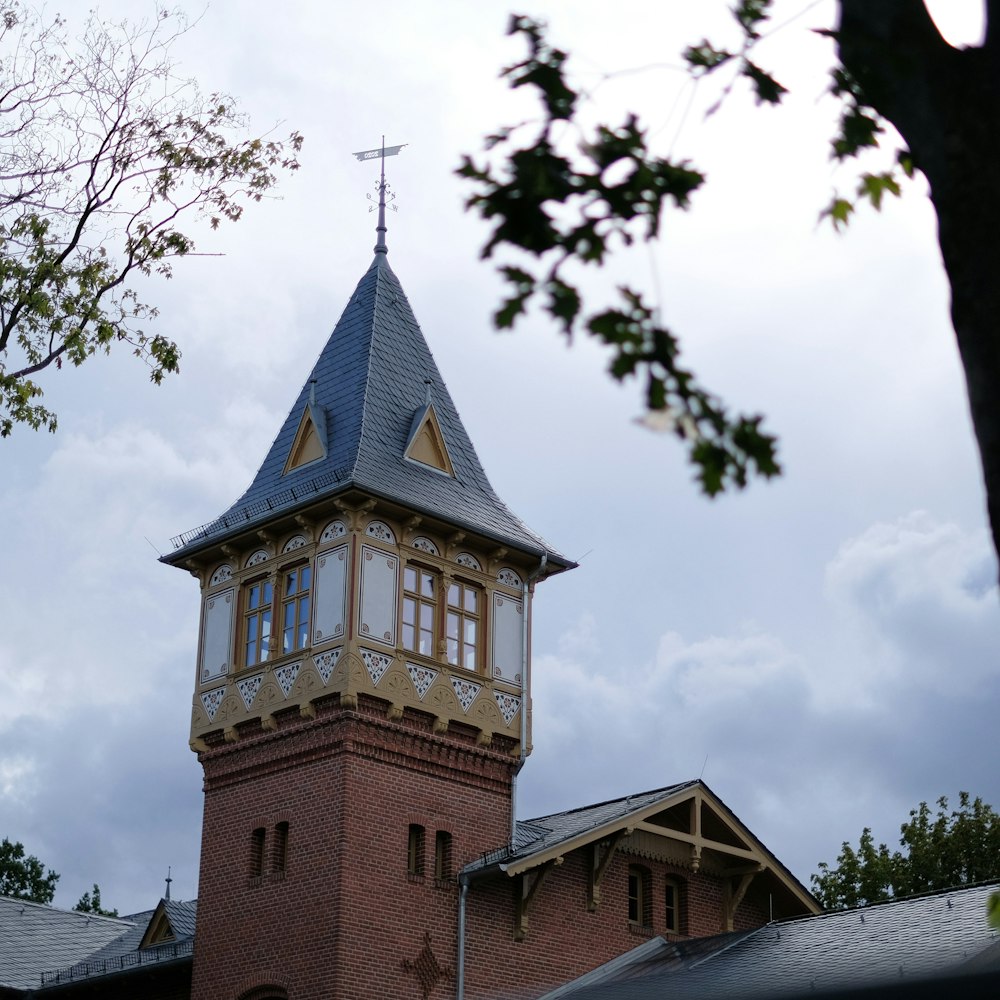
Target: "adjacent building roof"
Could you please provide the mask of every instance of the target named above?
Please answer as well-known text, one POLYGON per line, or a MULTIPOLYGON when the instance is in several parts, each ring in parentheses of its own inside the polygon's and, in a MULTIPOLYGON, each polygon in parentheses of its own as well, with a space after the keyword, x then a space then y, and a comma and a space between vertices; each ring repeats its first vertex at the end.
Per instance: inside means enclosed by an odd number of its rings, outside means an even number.
POLYGON ((0 987, 36 991, 59 987, 71 983, 180 959, 191 960, 197 901, 161 901, 157 908, 119 918, 112 918, 62 909, 0 896, 0 987), (156 919, 162 917, 168 921, 170 933, 162 942, 150 947, 140 947, 147 930, 156 919))
POLYGON ((942 975, 1000 970, 997 936, 986 924, 986 902, 997 882, 889 902, 860 909, 827 913, 767 925, 752 931, 727 934, 688 942, 654 939, 546 995, 542 1000, 653 1000, 704 1000, 790 996, 911 983, 942 975))
POLYGON ((615 838, 626 849, 640 847, 640 839, 671 845, 672 853, 696 860, 698 865, 748 874, 756 870, 780 888, 784 913, 819 912, 820 906, 812 895, 702 780, 698 779, 517 823, 513 843, 489 852, 463 870, 465 877, 476 878, 491 872, 501 872, 512 877, 552 861, 576 849, 615 838))
POLYGON ((491 487, 400 284, 382 252, 378 252, 356 288, 249 488, 228 511, 211 523, 174 539, 175 551, 163 558, 174 563, 203 548, 286 512, 354 488, 473 531, 498 542, 548 559, 554 568, 573 565, 530 530, 509 509, 491 487), (415 418, 429 406, 433 409, 454 475, 406 457, 415 418), (309 419, 319 423, 315 449, 319 457, 299 465, 288 461, 307 410, 309 419))
POLYGON ((124 934, 133 926, 129 921, 64 910, 45 905, 7 897, 0 897, 0 986, 26 989, 40 986, 42 972, 56 967, 72 965, 124 934))

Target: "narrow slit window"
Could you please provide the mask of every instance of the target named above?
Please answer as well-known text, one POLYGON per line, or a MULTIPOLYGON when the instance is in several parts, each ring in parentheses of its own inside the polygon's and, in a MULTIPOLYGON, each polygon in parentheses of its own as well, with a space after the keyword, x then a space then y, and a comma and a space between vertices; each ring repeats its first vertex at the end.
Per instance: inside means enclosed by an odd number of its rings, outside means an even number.
POLYGON ((287 856, 289 825, 288 822, 279 822, 275 827, 275 832, 272 870, 276 873, 285 873, 287 866, 287 856))
POLYGON ((413 876, 422 876, 424 872, 424 827, 417 824, 409 824, 407 860, 407 874, 413 876))
POLYGON ((446 881, 452 879, 452 835, 446 831, 437 831, 435 841, 435 880, 440 881, 446 881))
POLYGON ((263 874, 264 862, 265 828, 261 827, 253 830, 251 835, 250 856, 250 873, 251 877, 259 877, 263 874))

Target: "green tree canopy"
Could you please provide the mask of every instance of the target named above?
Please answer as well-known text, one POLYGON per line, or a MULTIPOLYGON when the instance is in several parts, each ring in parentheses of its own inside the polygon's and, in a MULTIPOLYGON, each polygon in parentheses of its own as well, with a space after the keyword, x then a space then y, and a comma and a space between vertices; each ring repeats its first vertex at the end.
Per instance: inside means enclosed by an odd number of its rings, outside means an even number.
POLYGON ((45 866, 35 855, 26 855, 23 845, 19 842, 12 842, 5 837, 0 844, 0 895, 47 904, 51 903, 54 896, 56 884, 61 876, 50 869, 46 871, 45 866))
POLYGON ((65 19, 35 12, 15 0, 0 0, 0 436, 9 435, 16 424, 56 429, 56 415, 42 404, 38 372, 78 364, 123 344, 147 365, 152 382, 179 370, 180 349, 170 338, 144 330, 157 311, 139 298, 133 279, 154 274, 170 277, 174 261, 195 251, 192 224, 212 228, 240 218, 247 203, 261 200, 276 183, 278 170, 295 170, 302 138, 295 132, 285 141, 247 135, 246 122, 233 98, 222 94, 202 95, 193 81, 179 78, 170 57, 171 44, 188 28, 179 13, 160 8, 152 24, 108 23, 94 10, 74 35, 65 19))
POLYGON ((101 903, 101 892, 98 884, 94 883, 91 891, 85 891, 73 908, 76 911, 94 914, 109 917, 118 917, 118 909, 103 909, 101 903))
MULTIPOLYGON (((595 303, 585 275, 621 247, 658 236, 665 208, 687 209, 706 177, 691 162, 656 153, 636 111, 623 114, 620 124, 585 125, 580 109, 587 96, 568 73, 569 54, 549 43, 547 27, 527 16, 511 18, 510 30, 527 44, 527 55, 501 72, 511 85, 538 95, 540 118, 499 128, 487 138, 485 158, 464 157, 458 172, 474 186, 467 203, 494 226, 482 256, 499 255, 508 293, 494 315, 497 328, 511 327, 535 302, 548 312, 565 336, 589 335, 608 347, 610 374, 620 380, 636 377, 643 382, 648 425, 673 432, 685 445, 702 489, 708 494, 779 473, 775 437, 764 429, 760 414, 734 414, 681 362, 680 341, 639 291, 623 286, 616 301, 595 303)), ((942 38, 921 0, 839 0, 835 26, 819 29, 834 42, 830 90, 842 105, 829 153, 836 162, 862 157, 855 190, 836 194, 819 214, 839 229, 863 200, 878 210, 886 195, 898 195, 904 178, 923 172, 937 217, 939 242, 952 293, 952 322, 965 372, 972 418, 980 453, 995 547, 1000 553, 1000 325, 1000 195, 990 167, 1000 160, 1000 6, 987 3, 988 27, 982 45, 956 50, 942 38)), ((707 39, 689 46, 682 55, 695 81, 711 76, 720 82, 719 102, 746 88, 760 105, 779 105, 787 88, 757 59, 758 42, 771 32, 771 0, 738 0, 733 7, 735 43, 720 46, 707 39)), ((783 28, 792 47, 795 29, 783 28)), ((660 93, 650 86, 652 103, 660 93)))
POLYGON ((876 846, 870 828, 864 828, 857 849, 844 841, 835 866, 822 862, 811 879, 818 899, 827 910, 849 908, 909 895, 980 882, 1000 877, 1000 815, 978 797, 972 800, 967 792, 960 792, 958 809, 949 811, 947 797, 938 798, 936 815, 924 801, 909 813, 909 820, 901 825, 900 850, 890 852, 886 844, 876 846))

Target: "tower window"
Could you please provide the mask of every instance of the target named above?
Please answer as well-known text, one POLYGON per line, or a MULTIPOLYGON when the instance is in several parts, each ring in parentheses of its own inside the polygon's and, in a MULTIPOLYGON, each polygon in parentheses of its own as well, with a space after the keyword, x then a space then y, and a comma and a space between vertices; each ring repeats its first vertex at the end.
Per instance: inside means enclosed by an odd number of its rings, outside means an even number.
POLYGON ((402 635, 404 648, 429 657, 434 656, 434 622, 437 599, 438 581, 434 574, 417 566, 405 566, 403 574, 402 635))
POLYGON ((282 652, 287 653, 304 648, 308 644, 310 604, 311 566, 307 563, 288 569, 283 575, 282 600, 282 652))
POLYGON ((647 927, 651 925, 651 882, 649 870, 641 866, 629 866, 628 875, 628 918, 629 922, 638 926, 647 927))
POLYGON ((448 662, 475 671, 478 663, 480 613, 480 593, 476 588, 459 581, 453 581, 448 588, 446 627, 448 662))
POLYGON ((424 827, 418 824, 409 824, 407 863, 407 873, 411 876, 424 876, 424 827))
POLYGON ((258 878, 263 875, 264 861, 265 829, 261 827, 253 830, 251 835, 250 856, 250 874, 252 878, 258 878))
POLYGON ((452 837, 449 832, 440 830, 436 832, 435 843, 435 880, 440 881, 446 881, 452 879, 452 837))
POLYGON ((272 584, 270 578, 264 578, 252 582, 246 585, 243 592, 243 627, 244 665, 249 666, 268 660, 272 615, 272 584))
POLYGON ((272 872, 283 874, 287 867, 287 851, 289 826, 288 822, 280 822, 275 825, 272 859, 272 872))

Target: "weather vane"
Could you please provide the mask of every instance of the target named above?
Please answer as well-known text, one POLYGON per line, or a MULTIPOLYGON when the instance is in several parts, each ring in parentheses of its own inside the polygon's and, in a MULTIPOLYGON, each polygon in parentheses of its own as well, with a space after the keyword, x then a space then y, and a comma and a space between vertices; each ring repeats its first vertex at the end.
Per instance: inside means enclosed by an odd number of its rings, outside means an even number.
MULTIPOLYGON (((387 230, 385 223, 385 212, 388 192, 390 204, 395 200, 395 193, 389 191, 385 178, 384 157, 397 155, 406 144, 386 147, 383 135, 381 147, 374 149, 356 152, 352 153, 358 161, 363 161, 380 158, 380 178, 376 186, 378 197, 377 207, 378 209, 377 242, 374 249, 376 253, 387 253, 387 246, 385 242, 385 234, 387 230)), ((388 206, 394 211, 398 210, 394 204, 388 206)), ((368 211, 374 211, 377 205, 373 204, 368 211)), ((372 195, 368 194, 368 200, 374 202, 372 195)))

